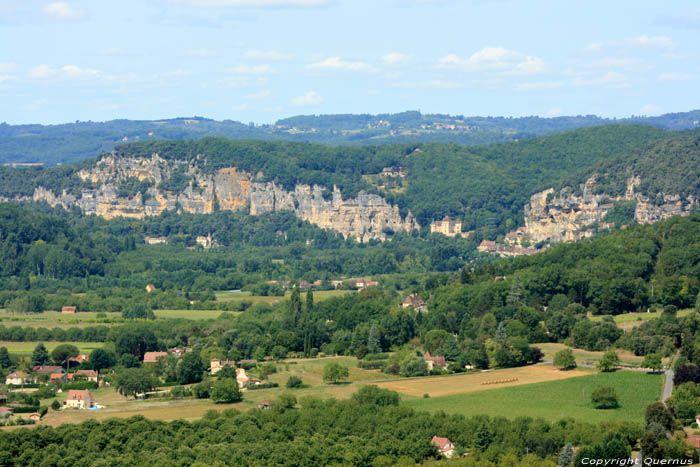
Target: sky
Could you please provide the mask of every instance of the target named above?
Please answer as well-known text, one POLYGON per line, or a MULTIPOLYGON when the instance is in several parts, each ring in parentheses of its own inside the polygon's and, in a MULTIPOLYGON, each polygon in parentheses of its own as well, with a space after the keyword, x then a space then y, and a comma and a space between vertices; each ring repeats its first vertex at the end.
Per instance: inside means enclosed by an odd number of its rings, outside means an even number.
POLYGON ((686 111, 700 108, 700 51, 700 5, 693 1, 432 0, 0 0, 0 121, 11 123, 64 123, 78 120, 153 119, 194 116, 262 123, 300 114, 393 113, 408 110, 470 116, 550 116, 594 114, 612 118, 686 111))

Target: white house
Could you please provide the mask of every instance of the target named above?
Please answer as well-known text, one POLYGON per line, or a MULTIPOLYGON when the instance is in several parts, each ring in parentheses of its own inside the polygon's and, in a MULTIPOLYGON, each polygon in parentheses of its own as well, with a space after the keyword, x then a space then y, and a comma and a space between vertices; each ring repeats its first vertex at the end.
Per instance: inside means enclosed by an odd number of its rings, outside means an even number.
POLYGON ((87 409, 93 407, 95 404, 95 400, 93 396, 89 391, 85 390, 69 390, 68 396, 64 402, 64 406, 69 408, 82 409, 87 409))

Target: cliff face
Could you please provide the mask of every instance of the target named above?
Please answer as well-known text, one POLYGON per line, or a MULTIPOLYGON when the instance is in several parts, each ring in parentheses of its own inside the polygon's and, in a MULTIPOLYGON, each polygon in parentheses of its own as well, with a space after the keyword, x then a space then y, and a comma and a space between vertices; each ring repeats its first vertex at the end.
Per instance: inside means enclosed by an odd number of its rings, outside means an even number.
POLYGON ((568 186, 556 194, 553 188, 534 194, 525 206, 525 225, 526 233, 533 242, 550 241, 555 242, 576 240, 586 235, 580 230, 590 224, 601 221, 614 206, 614 202, 623 201, 636 201, 635 220, 639 223, 653 223, 677 215, 688 215, 698 201, 692 195, 683 200, 678 194, 662 194, 658 201, 652 200, 635 190, 640 185, 640 178, 632 177, 628 180, 626 194, 622 196, 612 197, 604 193, 594 194, 595 189, 598 185, 596 178, 592 176, 582 187, 582 195, 575 194, 568 186))
POLYGON ((41 187, 37 188, 32 199, 36 201, 44 201, 53 206, 59 205, 65 208, 77 206, 86 214, 95 214, 106 218, 123 217, 140 218, 179 208, 190 213, 213 213, 216 209, 233 210, 250 209, 251 215, 283 210, 293 211, 298 217, 322 228, 333 229, 346 237, 351 237, 363 242, 373 239, 385 240, 387 231, 409 231, 419 226, 410 213, 403 219, 399 213, 398 207, 389 205, 381 196, 359 192, 356 198, 343 200, 340 192, 335 186, 329 199, 324 198, 324 187, 299 184, 290 192, 272 182, 257 182, 252 175, 232 167, 221 169, 212 174, 205 173, 198 168, 196 162, 168 161, 154 153, 150 159, 118 157, 113 155, 102 158, 93 168, 81 170, 77 175, 84 181, 89 182, 96 188, 83 190, 78 197, 68 193, 56 194, 41 187), (119 185, 132 177, 153 183, 144 196, 139 192, 130 197, 119 196, 119 185), (177 169, 189 179, 187 186, 179 193, 169 192, 158 188, 161 182, 169 179, 177 169))

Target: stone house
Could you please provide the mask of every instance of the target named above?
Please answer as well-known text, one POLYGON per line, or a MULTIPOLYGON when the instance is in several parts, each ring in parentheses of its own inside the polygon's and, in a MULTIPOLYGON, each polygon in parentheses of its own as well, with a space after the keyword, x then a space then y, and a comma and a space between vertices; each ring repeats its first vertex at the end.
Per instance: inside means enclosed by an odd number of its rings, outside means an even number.
POLYGON ((210 359, 210 371, 211 375, 215 375, 225 366, 236 367, 236 361, 231 361, 216 359, 210 359))
POLYGON ((430 226, 431 233, 440 233, 447 236, 452 237, 460 237, 462 229, 462 222, 458 220, 454 220, 449 218, 449 216, 445 216, 442 220, 433 221, 430 226))
POLYGON ((81 375, 86 377, 87 381, 91 381, 97 383, 99 382, 99 375, 97 371, 93 370, 79 370, 75 372, 75 375, 81 375))
POLYGON ((438 368, 447 369, 448 365, 447 364, 444 356, 432 356, 427 350, 424 356, 424 360, 426 364, 429 371, 433 370, 434 368, 438 368))
POLYGON ((33 378, 29 374, 22 371, 17 371, 7 375, 5 383, 7 385, 21 385, 33 382, 33 378))
POLYGON ((427 304, 418 294, 413 293, 413 294, 408 295, 402 304, 402 308, 406 309, 407 308, 412 308, 416 311, 422 312, 424 313, 428 311, 427 304))

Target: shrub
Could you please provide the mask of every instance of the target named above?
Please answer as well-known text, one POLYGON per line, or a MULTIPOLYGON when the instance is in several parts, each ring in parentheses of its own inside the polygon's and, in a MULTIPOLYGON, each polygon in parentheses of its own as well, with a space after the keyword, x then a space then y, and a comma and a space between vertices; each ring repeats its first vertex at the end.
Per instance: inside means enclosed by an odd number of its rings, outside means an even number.
POLYGON ((591 398, 594 405, 596 409, 610 409, 617 408, 619 405, 616 393, 613 387, 601 387, 595 389, 592 393, 591 398))
POLYGON ((303 387, 303 382, 301 378, 296 376, 290 376, 288 380, 287 379, 286 387, 289 388, 299 388, 303 387))

